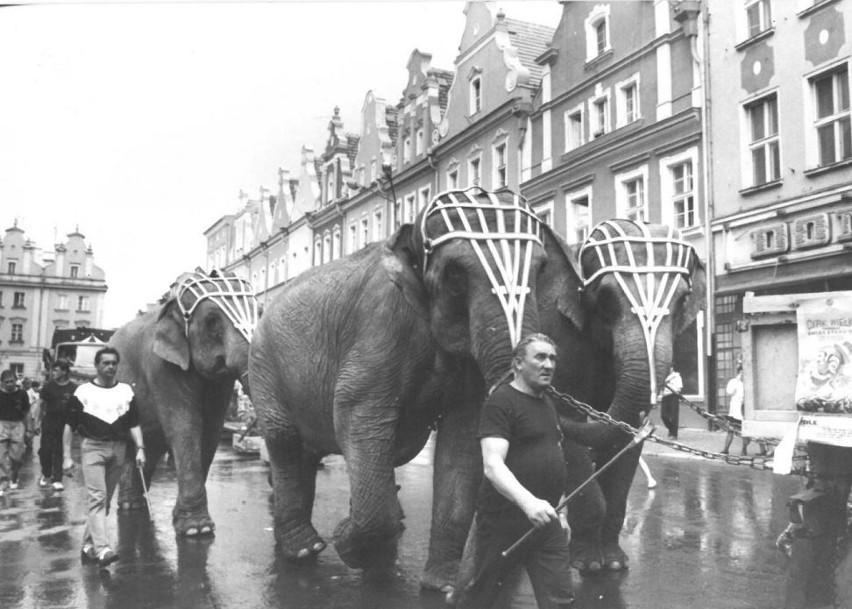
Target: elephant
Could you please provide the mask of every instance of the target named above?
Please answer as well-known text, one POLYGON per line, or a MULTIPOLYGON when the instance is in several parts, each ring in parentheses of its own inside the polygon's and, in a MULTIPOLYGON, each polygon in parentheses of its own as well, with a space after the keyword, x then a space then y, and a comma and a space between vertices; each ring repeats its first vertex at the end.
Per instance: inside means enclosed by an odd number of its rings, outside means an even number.
MULTIPOLYGON (((601 222, 592 230, 582 248, 571 247, 556 235, 546 239, 548 262, 538 285, 540 329, 557 343, 559 360, 552 387, 636 428, 654 403, 671 366, 675 337, 690 326, 705 306, 706 282, 704 267, 692 248, 671 227, 619 219, 601 222)), ((627 567, 628 558, 617 542, 625 517, 627 497, 641 452, 641 445, 624 455, 577 497, 569 508, 569 522, 573 530, 571 550, 573 565, 585 574, 603 569, 617 571, 627 567)), ((586 422, 586 416, 562 405, 560 409, 570 493, 630 441, 629 435, 601 422, 586 422)))
MULTIPOLYGON (((143 471, 146 485, 150 484, 157 463, 168 449, 174 458, 178 484, 178 496, 173 511, 173 525, 178 535, 192 536, 214 534, 215 524, 208 511, 205 483, 222 431, 225 415, 237 378, 246 381, 251 333, 257 322, 257 303, 249 284, 233 275, 225 275, 216 271, 208 274, 199 269, 181 276, 167 301, 157 310, 143 315, 121 327, 111 338, 109 344, 117 349, 122 357, 117 379, 132 386, 139 409, 146 454, 146 464, 143 471)), ((119 506, 124 510, 142 508, 141 479, 129 463, 120 483, 119 506)))
POLYGON ((481 457, 474 435, 485 390, 509 370, 512 349, 521 336, 537 328, 536 284, 544 259, 539 220, 522 198, 507 190, 492 193, 473 188, 439 194, 419 213, 413 224, 403 224, 384 242, 372 243, 355 253, 310 270, 293 279, 266 308, 250 348, 250 382, 258 419, 268 450, 273 481, 275 539, 283 555, 298 562, 312 559, 327 546, 311 522, 317 461, 327 454, 343 454, 350 480, 350 511, 333 532, 334 547, 347 566, 388 573, 395 557, 402 515, 396 492, 394 468, 416 456, 436 427, 435 469, 430 549, 422 580, 423 586, 439 588, 452 583, 473 513, 474 498, 481 478, 481 457))

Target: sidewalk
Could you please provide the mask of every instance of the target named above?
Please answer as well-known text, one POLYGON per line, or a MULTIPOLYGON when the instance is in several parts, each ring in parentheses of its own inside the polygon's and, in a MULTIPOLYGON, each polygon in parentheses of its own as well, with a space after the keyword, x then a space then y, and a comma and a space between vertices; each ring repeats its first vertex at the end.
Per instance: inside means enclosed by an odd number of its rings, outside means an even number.
MULTIPOLYGON (((680 410, 678 435, 677 442, 696 449, 719 453, 725 445, 726 431, 708 431, 707 420, 687 406, 681 405, 680 410)), ((701 457, 682 452, 652 441, 646 441, 643 450, 643 456, 651 455, 655 456, 694 459, 700 459, 701 457)), ((654 435, 667 440, 668 433, 660 418, 659 408, 651 412, 651 420, 655 426, 654 435)), ((736 437, 731 447, 731 454, 738 455, 741 447, 741 441, 736 437)), ((749 456, 755 456, 759 449, 757 443, 752 443, 749 447, 749 456)))

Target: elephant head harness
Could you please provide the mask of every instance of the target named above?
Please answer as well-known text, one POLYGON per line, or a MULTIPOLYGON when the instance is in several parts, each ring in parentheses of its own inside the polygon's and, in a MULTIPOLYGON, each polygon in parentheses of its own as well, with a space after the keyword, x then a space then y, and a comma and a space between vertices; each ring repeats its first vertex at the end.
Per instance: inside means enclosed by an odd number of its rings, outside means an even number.
POLYGON ((540 220, 524 199, 516 194, 511 194, 511 200, 502 200, 495 194, 476 187, 461 191, 449 191, 436 196, 422 213, 420 226, 424 249, 423 270, 425 275, 430 256, 438 246, 452 239, 468 240, 479 259, 505 314, 513 348, 521 338, 525 301, 529 291, 529 274, 534 244, 542 246, 540 220), (447 230, 431 236, 427 232, 427 222, 430 216, 440 215, 447 230))
POLYGON ((667 226, 667 235, 653 236, 645 224, 622 219, 602 221, 590 233, 580 250, 580 266, 584 276, 586 269, 582 262, 584 254, 590 251, 596 257, 600 267, 588 277, 582 276, 584 289, 605 274, 613 274, 621 289, 631 304, 631 310, 640 320, 646 343, 651 389, 651 404, 655 404, 657 395, 654 348, 657 330, 664 316, 671 313, 671 302, 676 290, 679 278, 683 275, 691 289, 692 272, 696 255, 692 245, 682 240, 679 231, 667 226), (624 227, 636 227, 629 235, 624 227))
POLYGON ((197 269, 196 271, 181 278, 172 292, 186 324, 185 330, 188 338, 190 320, 195 310, 202 301, 210 299, 219 307, 242 335, 250 342, 258 320, 258 307, 256 298, 249 282, 233 275, 227 275, 215 270, 209 274, 197 269))

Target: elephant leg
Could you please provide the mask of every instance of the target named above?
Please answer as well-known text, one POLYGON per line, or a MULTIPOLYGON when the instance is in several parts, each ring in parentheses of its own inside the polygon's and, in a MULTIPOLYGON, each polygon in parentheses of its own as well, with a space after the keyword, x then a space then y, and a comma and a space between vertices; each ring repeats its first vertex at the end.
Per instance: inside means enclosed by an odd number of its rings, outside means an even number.
POLYGON ((315 494, 316 471, 320 460, 319 456, 305 450, 296 430, 288 426, 288 433, 279 428, 273 433, 267 433, 265 440, 269 454, 274 500, 274 527, 276 541, 284 555, 288 558, 298 560, 312 559, 326 547, 326 542, 321 538, 311 522, 311 518, 315 494))
MULTIPOLYGON (((619 544, 619 538, 624 522, 628 495, 634 477, 642 447, 640 445, 626 453, 605 472, 600 476, 599 481, 606 503, 606 512, 601 528, 601 536, 603 545, 604 567, 609 570, 616 571, 628 568, 628 557, 619 544)), ((613 456, 620 446, 615 446, 611 454, 604 455, 600 462, 604 463, 613 456)))
MULTIPOLYGON (((597 481, 593 481, 574 497, 568 507, 568 517, 572 533, 570 546, 571 564, 583 574, 592 574, 601 570, 604 563, 601 535, 601 528, 606 509, 604 496, 597 481)), ((563 451, 566 463, 567 477, 566 494, 571 493, 595 472, 590 449, 566 438, 563 442, 563 451)))
POLYGON ((396 490, 393 463, 396 430, 398 425, 398 403, 384 404, 379 400, 359 400, 356 406, 335 404, 335 413, 342 413, 335 425, 338 438, 346 438, 343 448, 350 480, 350 515, 338 524, 334 533, 335 546, 342 560, 350 567, 367 569, 380 574, 392 569, 396 556, 398 538, 402 531, 401 516, 396 490))
POLYGON ((473 518, 476 496, 482 476, 481 450, 475 438, 478 419, 478 409, 471 407, 451 410, 441 419, 436 440, 433 473, 433 502, 429 552, 421 582, 421 587, 448 592, 453 586, 473 518))

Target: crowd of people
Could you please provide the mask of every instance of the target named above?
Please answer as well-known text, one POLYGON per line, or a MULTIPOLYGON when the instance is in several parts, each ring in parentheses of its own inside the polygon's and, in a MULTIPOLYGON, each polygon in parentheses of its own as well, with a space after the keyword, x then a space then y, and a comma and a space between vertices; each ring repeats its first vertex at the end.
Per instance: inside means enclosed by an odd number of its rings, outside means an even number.
POLYGON ((20 484, 18 475, 24 462, 24 456, 36 435, 41 437, 38 453, 41 472, 37 485, 42 489, 63 490, 63 476, 72 470, 71 448, 74 432, 80 436, 81 469, 86 488, 88 516, 82 542, 81 559, 84 564, 96 564, 103 568, 119 559, 111 547, 107 531, 107 518, 110 502, 126 463, 131 440, 136 453, 132 459, 139 468, 145 465, 144 443, 132 387, 115 379, 121 357, 116 349, 106 346, 95 355, 96 377, 79 385, 70 380, 71 365, 61 358, 52 364, 49 381, 42 388, 38 382, 25 380, 19 384, 16 372, 7 370, 0 373, 0 497, 17 490, 20 484))

